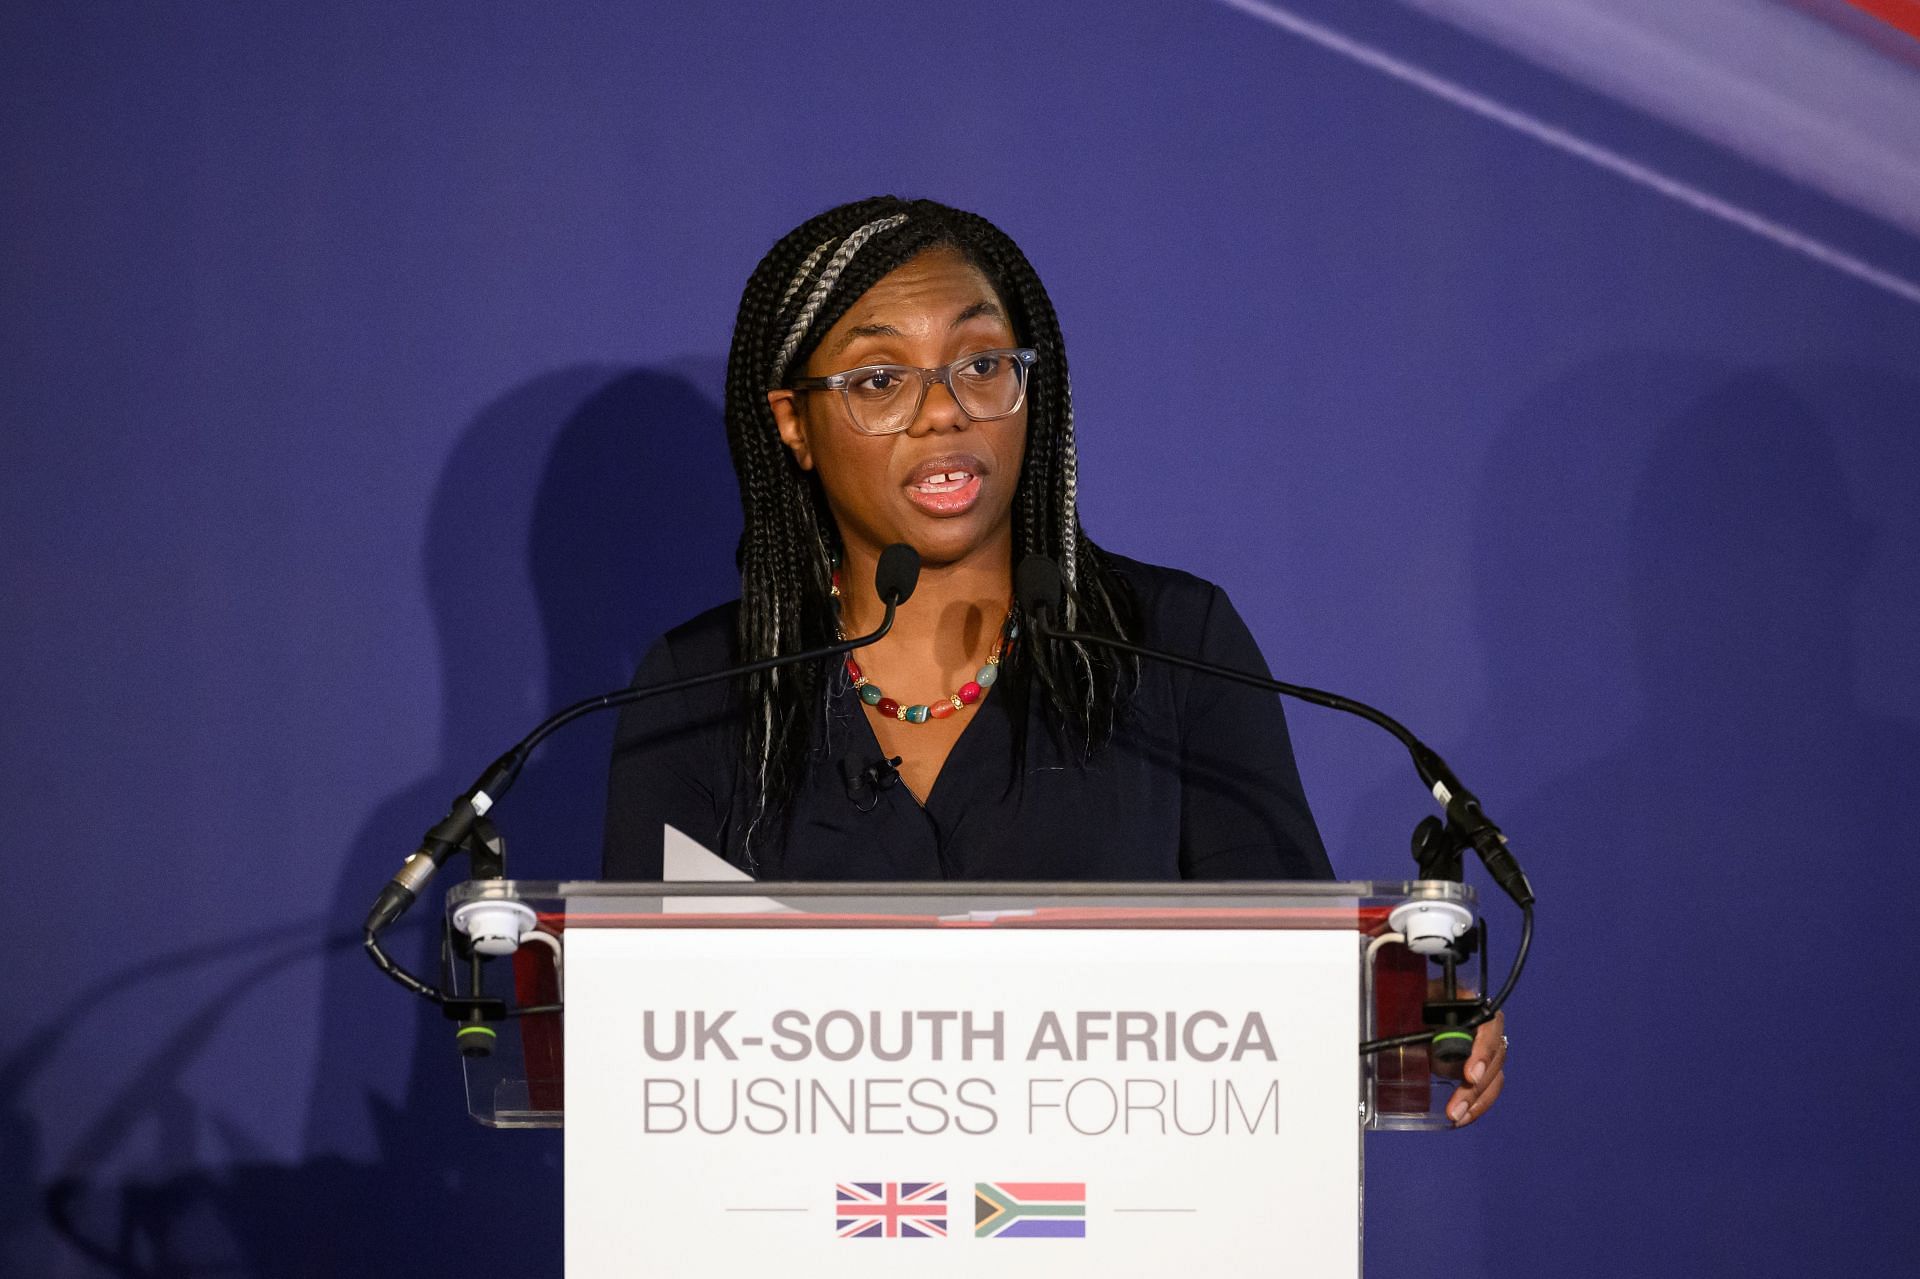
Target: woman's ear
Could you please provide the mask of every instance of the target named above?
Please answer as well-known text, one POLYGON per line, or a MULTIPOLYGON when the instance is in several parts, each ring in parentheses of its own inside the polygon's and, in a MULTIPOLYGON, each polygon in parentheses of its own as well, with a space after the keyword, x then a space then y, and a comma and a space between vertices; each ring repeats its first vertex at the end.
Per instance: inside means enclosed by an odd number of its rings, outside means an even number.
POLYGON ((790 450, 802 470, 813 470, 813 462, 806 432, 806 425, 800 413, 797 392, 789 389, 776 389, 768 392, 767 397, 781 440, 790 450))

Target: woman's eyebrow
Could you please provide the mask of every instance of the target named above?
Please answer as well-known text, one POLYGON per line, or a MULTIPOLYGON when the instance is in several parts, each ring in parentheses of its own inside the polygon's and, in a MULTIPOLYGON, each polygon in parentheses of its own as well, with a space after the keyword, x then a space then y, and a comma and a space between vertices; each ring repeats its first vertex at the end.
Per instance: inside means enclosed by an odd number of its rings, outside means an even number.
POLYGON ((950 329, 956 328, 970 320, 985 316, 1004 320, 1006 318, 1001 307, 992 300, 982 299, 960 312, 950 324, 950 329))
POLYGON ((901 337, 899 330, 890 324, 877 323, 873 324, 855 326, 847 330, 838 341, 833 344, 829 354, 837 355, 858 339, 870 337, 901 337))

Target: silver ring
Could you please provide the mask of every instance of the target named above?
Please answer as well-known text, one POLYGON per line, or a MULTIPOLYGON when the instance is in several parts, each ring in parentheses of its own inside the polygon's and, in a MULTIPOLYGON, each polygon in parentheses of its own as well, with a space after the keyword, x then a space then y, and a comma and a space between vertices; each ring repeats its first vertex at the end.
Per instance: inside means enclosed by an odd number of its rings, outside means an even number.
POLYGON ((1507 1036, 1503 1034, 1502 1037, 1502 1046, 1504 1052, 1510 1047, 1510 1042, 1507 1036))

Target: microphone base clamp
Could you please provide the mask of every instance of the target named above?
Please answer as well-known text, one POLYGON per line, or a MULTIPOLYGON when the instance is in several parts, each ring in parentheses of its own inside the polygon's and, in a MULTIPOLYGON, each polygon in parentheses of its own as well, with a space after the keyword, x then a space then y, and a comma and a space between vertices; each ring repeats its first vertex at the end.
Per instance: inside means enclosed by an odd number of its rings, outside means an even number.
POLYGON ((1389 913, 1389 929, 1405 936, 1408 949, 1425 956, 1438 956, 1453 948, 1456 942, 1473 928, 1475 920, 1472 910, 1458 902, 1444 900, 1412 899, 1397 906, 1389 913))
POLYGON ((522 902, 510 900, 478 900, 464 903, 453 910, 451 920, 453 927, 466 936, 472 949, 480 954, 492 957, 512 955, 516 952, 523 938, 537 926, 537 916, 534 910, 522 902))

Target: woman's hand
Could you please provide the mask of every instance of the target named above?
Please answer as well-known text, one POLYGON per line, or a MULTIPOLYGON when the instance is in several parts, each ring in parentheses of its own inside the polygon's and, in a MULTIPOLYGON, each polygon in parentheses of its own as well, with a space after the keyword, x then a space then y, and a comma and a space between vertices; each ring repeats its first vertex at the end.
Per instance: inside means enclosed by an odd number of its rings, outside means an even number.
POLYGON ((1476 1028, 1473 1046, 1459 1076, 1463 1081, 1454 1091, 1445 1112, 1457 1128, 1476 1121, 1496 1100, 1504 1087, 1504 1069, 1508 1048, 1503 1011, 1476 1028))

